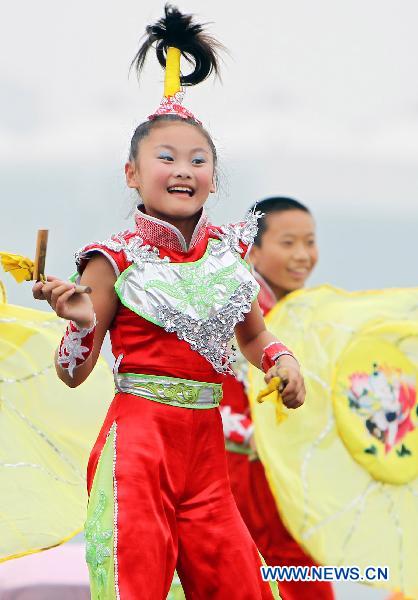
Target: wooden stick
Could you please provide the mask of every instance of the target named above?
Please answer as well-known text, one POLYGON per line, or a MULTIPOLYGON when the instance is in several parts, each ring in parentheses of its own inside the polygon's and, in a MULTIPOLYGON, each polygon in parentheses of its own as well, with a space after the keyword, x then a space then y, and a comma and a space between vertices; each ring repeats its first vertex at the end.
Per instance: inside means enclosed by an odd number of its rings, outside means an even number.
MULTIPOLYGON (((33 278, 34 280, 39 281, 45 276, 45 268, 46 256, 48 237, 48 230, 38 230, 36 249, 36 254, 34 263, 33 278)), ((75 293, 85 293, 90 294, 92 291, 91 287, 89 286, 76 285, 75 289, 75 293)))
POLYGON ((38 230, 36 249, 36 253, 35 258, 34 265, 33 280, 40 281, 45 272, 45 267, 46 255, 48 236, 48 230, 38 230))
POLYGON ((89 294, 92 292, 92 288, 89 286, 76 285, 75 289, 75 293, 84 293, 89 294))

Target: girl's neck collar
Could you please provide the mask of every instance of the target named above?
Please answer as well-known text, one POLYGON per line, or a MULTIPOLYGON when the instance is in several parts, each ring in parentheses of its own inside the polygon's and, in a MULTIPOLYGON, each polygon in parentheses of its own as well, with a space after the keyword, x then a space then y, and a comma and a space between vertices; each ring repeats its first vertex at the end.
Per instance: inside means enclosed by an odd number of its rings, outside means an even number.
POLYGON ((205 233, 208 220, 205 210, 202 208, 201 214, 191 238, 190 244, 188 245, 183 235, 178 228, 170 223, 146 214, 143 205, 139 205, 135 212, 136 232, 149 243, 156 246, 163 246, 168 249, 183 252, 187 252, 194 248, 203 237, 205 233))

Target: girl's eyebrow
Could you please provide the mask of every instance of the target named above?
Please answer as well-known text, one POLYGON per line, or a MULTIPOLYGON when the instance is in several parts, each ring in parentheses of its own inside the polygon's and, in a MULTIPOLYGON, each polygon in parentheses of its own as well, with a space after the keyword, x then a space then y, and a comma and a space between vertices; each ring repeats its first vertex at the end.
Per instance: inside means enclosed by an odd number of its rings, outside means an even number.
MULTIPOLYGON (((279 237, 296 237, 301 234, 298 233, 288 232, 280 232, 279 235, 279 237)), ((311 231, 313 232, 306 232, 301 235, 304 237, 315 237, 315 232, 311 231)))
POLYGON ((203 153, 208 154, 208 152, 205 148, 199 147, 195 147, 197 148, 193 148, 191 152, 193 153, 198 152, 199 152, 203 153))
MULTIPOLYGON (((163 148, 168 149, 172 151, 174 151, 177 149, 171 145, 167 144, 158 144, 160 145, 156 145, 155 148, 163 148)), ((191 150, 191 153, 199 152, 203 153, 208 154, 208 151, 204 148, 200 147, 196 147, 191 150)))

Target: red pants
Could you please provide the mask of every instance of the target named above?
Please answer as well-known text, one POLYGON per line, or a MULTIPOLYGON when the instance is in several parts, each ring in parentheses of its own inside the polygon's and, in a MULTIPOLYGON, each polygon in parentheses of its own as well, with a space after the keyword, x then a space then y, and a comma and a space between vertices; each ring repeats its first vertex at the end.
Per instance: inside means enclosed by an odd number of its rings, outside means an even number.
MULTIPOLYGON (((232 490, 239 510, 260 552, 268 565, 273 566, 311 566, 316 564, 302 549, 289 533, 282 522, 267 481, 261 461, 249 461, 246 455, 228 452, 227 456, 232 490)), ((328 582, 309 582, 281 581, 279 585, 282 600, 334 600, 332 585, 328 582)))
MULTIPOLYGON (((191 409, 174 407, 127 394, 116 394, 91 455, 88 468, 88 489, 90 493, 98 464, 107 464, 99 457, 112 424, 116 423, 114 471, 116 505, 115 560, 115 576, 121 600, 165 600, 176 567, 188 600, 272 600, 270 585, 262 581, 259 568, 261 563, 257 549, 239 513, 231 493, 227 470, 221 419, 218 409, 191 409)), ((103 576, 100 569, 112 556, 110 551, 98 553, 98 538, 103 549, 110 534, 100 526, 92 547, 97 566, 96 574, 101 586, 109 585, 110 578, 103 576)))

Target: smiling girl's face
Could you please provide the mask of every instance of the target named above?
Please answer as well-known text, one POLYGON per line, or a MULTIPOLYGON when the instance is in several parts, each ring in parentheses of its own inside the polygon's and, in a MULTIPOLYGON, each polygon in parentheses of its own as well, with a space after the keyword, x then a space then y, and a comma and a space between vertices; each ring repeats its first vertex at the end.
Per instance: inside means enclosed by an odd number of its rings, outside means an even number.
POLYGON ((154 124, 148 135, 140 141, 136 160, 128 162, 125 167, 127 185, 138 190, 147 213, 152 216, 172 222, 187 220, 197 214, 203 206, 211 192, 215 192, 214 173, 214 157, 206 137, 196 126, 178 121, 167 121, 154 124))
POLYGON ((284 211, 267 213, 266 218, 266 229, 263 233, 260 246, 253 245, 250 255, 250 259, 256 270, 260 273, 270 286, 278 299, 290 292, 303 287, 307 278, 311 273, 318 259, 318 250, 316 242, 315 223, 311 215, 305 211, 294 209, 284 211))

